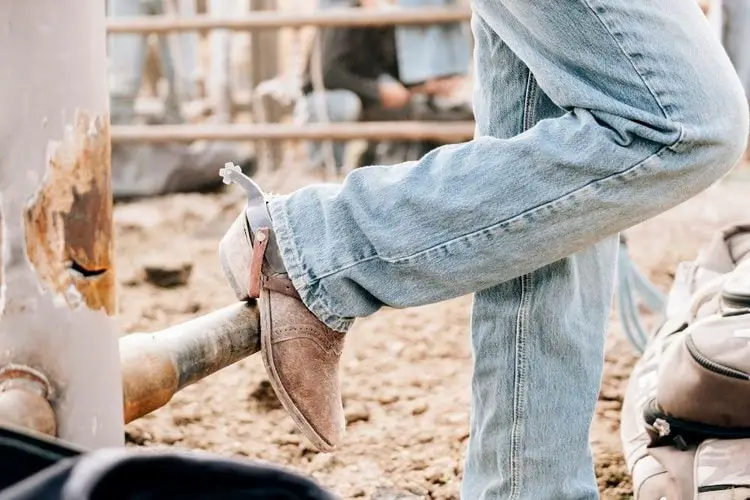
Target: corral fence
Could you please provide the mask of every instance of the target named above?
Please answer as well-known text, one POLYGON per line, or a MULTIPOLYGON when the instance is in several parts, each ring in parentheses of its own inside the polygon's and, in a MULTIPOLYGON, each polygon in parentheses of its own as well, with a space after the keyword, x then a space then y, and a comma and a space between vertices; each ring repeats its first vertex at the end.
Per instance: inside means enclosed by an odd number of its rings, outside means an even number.
MULTIPOLYGON (((307 12, 293 6, 280 11, 275 0, 251 0, 250 7, 262 7, 241 16, 231 16, 214 13, 199 13, 188 18, 175 14, 127 18, 108 18, 107 34, 167 35, 181 32, 196 31, 205 37, 209 33, 245 32, 250 34, 250 91, 243 96, 236 92, 223 104, 209 101, 207 107, 218 107, 228 119, 223 123, 189 123, 178 125, 120 125, 112 127, 112 141, 117 142, 158 142, 205 140, 251 141, 258 146, 258 158, 262 168, 269 164, 278 165, 281 152, 280 145, 285 141, 314 140, 324 141, 361 139, 368 140, 423 140, 458 141, 472 138, 474 131, 473 121, 450 122, 424 121, 330 123, 322 112, 323 123, 294 123, 284 119, 299 96, 299 78, 304 64, 316 44, 315 32, 322 28, 349 26, 365 27, 410 25, 421 26, 469 21, 471 14, 469 6, 377 9, 347 8, 329 8, 307 12), (249 111, 249 123, 236 123, 237 115, 249 111), (281 30, 291 30, 291 35, 281 44, 281 30), (279 62, 285 57, 290 62, 284 70, 279 62), (312 36, 303 37, 303 30, 312 31, 312 36)), ((320 57, 311 57, 311 73, 315 91, 323 90, 320 57)), ((229 93, 222 89, 213 89, 214 96, 229 93)))

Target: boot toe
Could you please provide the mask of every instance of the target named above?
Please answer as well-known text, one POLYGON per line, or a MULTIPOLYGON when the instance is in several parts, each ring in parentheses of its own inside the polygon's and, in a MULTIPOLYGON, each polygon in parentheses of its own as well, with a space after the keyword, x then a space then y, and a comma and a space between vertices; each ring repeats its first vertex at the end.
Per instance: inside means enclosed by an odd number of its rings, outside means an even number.
POLYGON ((300 300, 265 290, 261 300, 261 344, 264 362, 271 382, 282 404, 311 443, 323 451, 332 451, 340 442, 345 425, 339 378, 339 360, 343 347, 344 335, 329 329, 308 310, 300 300))
POLYGON ((332 365, 326 354, 317 343, 307 338, 297 338, 274 344, 272 358, 282 390, 294 409, 290 411, 303 421, 297 422, 313 444, 323 451, 333 451, 341 441, 344 425, 343 407, 341 399, 338 374, 332 365), (295 355, 295 353, 307 353, 303 356, 295 355))

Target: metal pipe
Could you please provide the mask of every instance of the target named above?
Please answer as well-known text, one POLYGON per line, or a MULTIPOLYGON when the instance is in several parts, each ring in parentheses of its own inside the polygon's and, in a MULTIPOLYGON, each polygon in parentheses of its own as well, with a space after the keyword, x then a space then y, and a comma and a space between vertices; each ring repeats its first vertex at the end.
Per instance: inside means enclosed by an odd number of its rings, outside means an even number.
POLYGON ((117 143, 136 142, 158 142, 206 140, 309 140, 398 139, 421 140, 430 139, 447 142, 471 139, 474 134, 475 125, 473 121, 439 122, 413 121, 409 122, 367 122, 294 125, 277 123, 257 124, 193 125, 112 126, 112 140, 117 143))
POLYGON ((121 337, 120 347, 123 381, 124 415, 126 423, 146 415, 167 404, 179 390, 259 351, 260 347, 259 314, 255 302, 241 302, 184 323, 151 334, 137 333, 121 337))
POLYGON ((48 380, 42 373, 24 365, 8 365, 0 369, 0 422, 21 428, 53 436, 57 436, 57 426, 55 414, 49 400, 51 388, 48 380))
POLYGON ((370 10, 355 8, 327 9, 323 11, 304 13, 269 11, 256 11, 243 17, 231 17, 223 18, 200 15, 187 18, 177 18, 173 16, 157 16, 107 19, 107 33, 164 33, 180 31, 224 29, 235 30, 253 30, 312 27, 340 27, 353 26, 362 27, 406 25, 433 25, 468 21, 471 17, 471 10, 463 7, 427 7, 425 8, 398 8, 386 10, 370 10))

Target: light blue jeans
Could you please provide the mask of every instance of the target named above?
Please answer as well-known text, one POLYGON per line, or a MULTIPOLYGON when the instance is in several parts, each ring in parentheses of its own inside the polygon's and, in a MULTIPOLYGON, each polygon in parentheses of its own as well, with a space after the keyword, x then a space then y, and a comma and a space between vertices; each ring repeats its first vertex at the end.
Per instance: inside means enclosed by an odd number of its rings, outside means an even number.
POLYGON ((747 100, 727 55, 694 0, 474 0, 472 27, 475 38, 476 86, 475 94, 476 138, 470 142, 438 148, 419 161, 388 167, 367 167, 351 172, 342 185, 314 185, 268 201, 287 270, 307 306, 334 330, 347 331, 354 318, 373 314, 384 306, 406 308, 475 293, 471 330, 474 356, 471 431, 462 489, 464 499, 578 500, 598 498, 588 436, 598 392, 603 361, 603 344, 615 277, 617 233, 695 196, 729 171, 743 153, 748 132, 747 100))
MULTIPOLYGON (((468 73, 471 53, 470 40, 466 23, 448 23, 430 26, 399 26, 395 28, 395 34, 400 81, 407 84, 416 84, 429 80, 455 75, 462 75, 468 73)), ((436 7, 456 7, 458 0, 399 0, 398 5, 405 8, 436 7)))

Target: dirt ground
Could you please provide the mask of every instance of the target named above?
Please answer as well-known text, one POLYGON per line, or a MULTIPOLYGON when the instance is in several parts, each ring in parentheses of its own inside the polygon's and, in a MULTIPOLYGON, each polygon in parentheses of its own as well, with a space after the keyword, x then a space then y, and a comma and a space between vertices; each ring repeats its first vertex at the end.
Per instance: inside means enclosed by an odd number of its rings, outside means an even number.
MULTIPOLYGON (((471 367, 468 333, 470 297, 412 310, 388 310, 358 322, 349 338, 342 365, 344 401, 349 424, 346 439, 339 452, 329 455, 315 453, 296 430, 268 387, 260 358, 248 359, 182 391, 168 406, 128 426, 128 439, 132 444, 197 449, 282 464, 311 475, 343 498, 457 498, 462 471, 462 457, 468 439, 469 386, 471 367)), ((124 332, 154 331, 232 303, 233 296, 220 271, 217 255, 217 242, 243 203, 238 189, 210 195, 182 195, 118 205, 115 211, 117 258, 120 287, 120 321, 124 332), (156 287, 143 279, 143 267, 149 262, 166 263, 185 260, 193 265, 187 285, 168 289, 156 287)), ((632 255, 640 267, 665 291, 679 260, 690 260, 715 229, 746 216, 750 171, 745 167, 693 200, 629 231, 632 255)), ((599 483, 604 499, 630 498, 630 483, 619 448, 619 414, 625 383, 636 357, 621 333, 615 312, 612 316, 605 373, 592 434, 599 483)), ((277 192, 285 192, 310 180, 287 172, 262 180, 265 186, 273 185, 277 192)))

